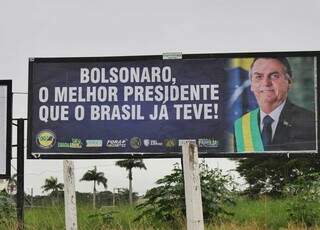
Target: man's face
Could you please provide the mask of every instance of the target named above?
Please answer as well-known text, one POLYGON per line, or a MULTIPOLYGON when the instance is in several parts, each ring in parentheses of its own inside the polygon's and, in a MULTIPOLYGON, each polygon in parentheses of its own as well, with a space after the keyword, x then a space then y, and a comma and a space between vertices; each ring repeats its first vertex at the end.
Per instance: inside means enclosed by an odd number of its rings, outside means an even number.
POLYGON ((256 60, 251 70, 251 91, 254 93, 260 107, 264 105, 271 106, 275 108, 284 101, 287 97, 291 82, 284 66, 281 62, 276 59, 261 58, 261 59, 256 60))

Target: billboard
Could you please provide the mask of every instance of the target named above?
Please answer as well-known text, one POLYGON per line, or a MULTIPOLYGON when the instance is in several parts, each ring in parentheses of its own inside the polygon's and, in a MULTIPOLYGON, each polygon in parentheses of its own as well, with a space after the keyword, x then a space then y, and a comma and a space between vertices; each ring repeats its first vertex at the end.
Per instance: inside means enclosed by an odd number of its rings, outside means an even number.
POLYGON ((318 152, 317 91, 318 52, 289 52, 285 53, 199 54, 183 55, 181 59, 164 59, 160 56, 101 57, 97 58, 31 58, 29 64, 28 158, 125 158, 130 156, 145 157, 179 157, 183 142, 190 141, 196 143, 199 149, 199 154, 204 157, 242 157, 246 156, 294 153, 301 154, 318 152))
POLYGON ((0 178, 10 178, 10 170, 11 150, 11 134, 12 112, 12 80, 0 80, 0 136, 0 178))

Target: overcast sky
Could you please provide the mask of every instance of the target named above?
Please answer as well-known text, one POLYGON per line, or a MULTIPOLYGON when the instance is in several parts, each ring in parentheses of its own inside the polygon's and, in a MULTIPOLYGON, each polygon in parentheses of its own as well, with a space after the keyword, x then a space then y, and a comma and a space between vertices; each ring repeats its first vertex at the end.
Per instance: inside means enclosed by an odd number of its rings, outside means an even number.
MULTIPOLYGON (((246 0, 192 0, 176 1, 172 0, 152 1, 148 0, 122 1, 101 1, 96 0, 88 1, 79 0, 75 1, 53 1, 37 0, 19 1, 13 0, 9 1, 1 0, 0 9, 0 79, 13 79, 13 118, 27 118, 27 94, 15 94, 28 92, 28 57, 70 57, 105 56, 158 55, 164 52, 204 53, 274 51, 287 51, 320 50, 320 32, 319 28, 320 16, 320 2, 316 0, 301 1, 297 0, 270 0, 266 1, 246 0)), ((115 160, 75 160, 76 190, 81 191, 92 191, 92 183, 78 182, 84 172, 96 165, 99 171, 103 171, 108 179, 108 190, 118 187, 127 187, 126 170, 114 166, 115 160)), ((26 160, 25 165, 25 189, 28 194, 33 187, 35 194, 41 194, 40 186, 44 183, 45 178, 51 176, 58 177, 59 181, 63 183, 62 160, 26 160)), ((181 161, 176 159, 154 159, 145 161, 148 171, 134 170, 134 190, 142 194, 149 188, 153 187, 155 181, 171 171, 173 163, 181 161)), ((226 171, 234 168, 236 164, 227 159, 206 159, 212 167, 220 167, 226 171)), ((12 159, 12 165, 16 168, 16 161, 12 159)))

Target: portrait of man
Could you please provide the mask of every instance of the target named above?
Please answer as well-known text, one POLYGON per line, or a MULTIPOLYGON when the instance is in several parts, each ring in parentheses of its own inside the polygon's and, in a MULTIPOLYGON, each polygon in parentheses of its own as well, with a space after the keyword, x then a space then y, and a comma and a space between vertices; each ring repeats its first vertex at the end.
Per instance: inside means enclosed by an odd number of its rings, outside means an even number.
POLYGON ((315 119, 315 113, 307 110, 296 105, 289 100, 288 94, 294 83, 293 73, 288 59, 284 57, 259 57, 254 59, 250 67, 249 76, 251 83, 250 88, 254 95, 258 104, 257 108, 245 114, 234 122, 234 135, 236 152, 252 152, 275 151, 304 151, 316 149, 316 137, 315 132, 316 128, 315 119))

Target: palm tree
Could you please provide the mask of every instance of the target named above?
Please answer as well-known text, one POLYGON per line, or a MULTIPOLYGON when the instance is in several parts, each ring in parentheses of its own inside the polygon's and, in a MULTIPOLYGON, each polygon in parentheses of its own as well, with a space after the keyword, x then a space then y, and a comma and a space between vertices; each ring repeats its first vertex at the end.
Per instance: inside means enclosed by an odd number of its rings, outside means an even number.
POLYGON ((97 169, 95 165, 93 170, 88 170, 83 176, 80 180, 81 181, 92 181, 94 182, 93 195, 93 208, 97 207, 96 206, 96 182, 99 186, 100 182, 104 187, 106 190, 107 186, 107 177, 106 179, 103 172, 97 172, 97 169))
POLYGON ((129 202, 131 206, 132 204, 132 178, 133 180, 132 173, 132 168, 147 169, 142 159, 127 159, 125 160, 121 160, 116 162, 116 165, 120 167, 124 168, 128 171, 129 185, 129 202))
POLYGON ((57 197, 55 198, 58 199, 58 192, 62 190, 64 186, 63 183, 58 183, 58 179, 55 177, 50 176, 52 177, 45 179, 45 184, 41 187, 43 190, 43 192, 47 192, 51 191, 50 195, 52 196, 52 205, 54 204, 54 199, 53 197, 57 197))

